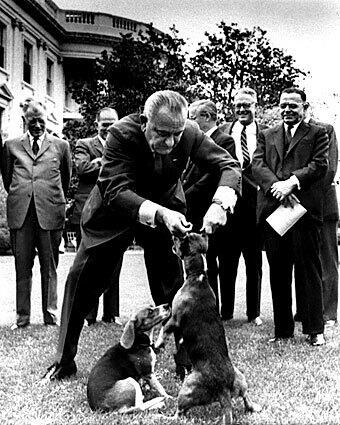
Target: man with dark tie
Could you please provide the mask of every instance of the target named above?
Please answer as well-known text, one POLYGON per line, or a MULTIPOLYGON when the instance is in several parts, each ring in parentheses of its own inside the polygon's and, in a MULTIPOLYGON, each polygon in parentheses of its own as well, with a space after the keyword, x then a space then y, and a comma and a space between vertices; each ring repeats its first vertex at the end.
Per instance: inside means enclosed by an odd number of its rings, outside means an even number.
POLYGON ((272 294, 275 334, 271 342, 276 342, 292 338, 294 334, 294 323, 292 311, 292 280, 293 264, 299 271, 298 291, 301 295, 302 332, 308 335, 307 340, 313 347, 325 344, 324 333, 322 289, 322 276, 320 256, 320 233, 323 217, 323 177, 327 171, 329 142, 325 129, 312 123, 305 123, 303 119, 307 105, 305 92, 297 88, 284 89, 280 97, 280 107, 283 123, 260 133, 258 144, 253 157, 253 174, 260 187, 257 205, 257 218, 264 231, 266 252, 270 269, 270 282, 272 294), (282 237, 265 221, 279 205, 289 208, 298 202, 308 211, 282 237))
POLYGON ((206 171, 219 173, 220 177, 213 200, 203 218, 203 228, 210 234, 217 226, 226 224, 226 211, 234 208, 241 183, 241 173, 236 161, 201 131, 195 123, 187 119, 188 109, 186 100, 177 92, 166 90, 156 92, 146 100, 143 113, 130 115, 118 121, 109 130, 100 173, 96 184, 85 204, 82 216, 82 240, 66 282, 58 347, 55 362, 46 373, 45 378, 59 380, 76 373, 75 357, 79 338, 85 317, 108 284, 112 275, 116 270, 126 249, 134 236, 143 247, 151 293, 155 304, 170 302, 183 281, 181 262, 172 251, 172 234, 185 235, 191 228, 185 217, 185 198, 180 179, 189 158, 206 171))
MULTIPOLYGON (((115 123, 118 119, 118 115, 115 109, 105 107, 97 112, 95 122, 97 129, 97 136, 78 140, 75 149, 75 162, 78 179, 78 184, 74 199, 74 208, 70 223, 76 228, 76 234, 77 248, 79 247, 81 239, 80 222, 82 210, 87 199, 97 180, 102 163, 102 159, 109 127, 115 123)), ((103 296, 103 314, 102 321, 108 323, 118 321, 119 313, 119 279, 120 269, 113 278, 110 286, 103 296)), ((97 302, 86 318, 88 325, 93 325, 96 321, 99 303, 97 302)))
POLYGON ((57 320, 56 314, 57 308, 57 271, 59 249, 65 218, 65 201, 71 174, 71 156, 68 142, 57 138, 49 134, 46 130, 47 116, 45 106, 38 102, 30 101, 24 111, 24 116, 27 132, 21 137, 6 141, 4 146, 2 160, 2 172, 5 189, 8 193, 7 204, 7 218, 10 231, 12 249, 15 259, 16 281, 16 304, 17 320, 11 329, 22 328, 30 324, 32 272, 36 250, 39 258, 41 278, 43 320, 46 325, 55 325, 57 320))
POLYGON ((220 248, 220 280, 221 302, 221 315, 224 320, 229 320, 233 318, 235 298, 235 287, 240 256, 243 255, 246 269, 246 313, 248 321, 258 326, 262 324, 260 316, 261 283, 262 277, 262 252, 261 239, 256 222, 256 207, 257 185, 252 174, 251 158, 255 150, 260 131, 268 127, 257 122, 255 118, 257 99, 257 93, 251 88, 242 88, 236 92, 233 101, 234 113, 236 120, 223 126, 225 132, 233 137, 235 154, 242 167, 242 196, 237 202, 234 213, 229 219, 223 234, 217 233, 211 237, 219 239, 218 244, 220 248))

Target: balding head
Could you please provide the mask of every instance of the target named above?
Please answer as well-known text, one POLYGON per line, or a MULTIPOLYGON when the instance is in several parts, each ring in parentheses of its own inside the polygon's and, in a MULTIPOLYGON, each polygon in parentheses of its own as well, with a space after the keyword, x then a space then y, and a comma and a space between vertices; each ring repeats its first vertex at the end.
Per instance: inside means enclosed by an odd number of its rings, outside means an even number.
POLYGON ((199 100, 192 103, 189 107, 189 118, 195 121, 199 126, 202 131, 206 132, 210 129, 216 126, 217 118, 217 108, 215 103, 207 99, 199 100))

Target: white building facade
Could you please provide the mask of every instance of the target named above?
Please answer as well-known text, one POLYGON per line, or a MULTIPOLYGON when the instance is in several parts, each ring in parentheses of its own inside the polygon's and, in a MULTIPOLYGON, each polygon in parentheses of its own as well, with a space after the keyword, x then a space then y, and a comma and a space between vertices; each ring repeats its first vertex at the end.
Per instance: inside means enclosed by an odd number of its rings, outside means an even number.
POLYGON ((48 113, 48 129, 61 135, 64 119, 79 118, 77 105, 67 93, 68 83, 77 80, 90 80, 94 59, 120 39, 120 33, 132 33, 137 35, 139 31, 146 28, 144 23, 108 14, 71 10, 62 10, 51 0, 0 0, 0 128, 3 139, 23 134, 22 105, 26 99, 33 98, 46 104, 48 113))

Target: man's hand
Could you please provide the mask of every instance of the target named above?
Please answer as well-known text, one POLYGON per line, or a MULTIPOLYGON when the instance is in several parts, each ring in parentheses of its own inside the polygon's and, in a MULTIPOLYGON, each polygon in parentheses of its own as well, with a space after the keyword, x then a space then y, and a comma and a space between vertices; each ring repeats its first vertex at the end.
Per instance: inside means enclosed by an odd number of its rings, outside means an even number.
POLYGON ((218 204, 214 203, 212 203, 206 213, 203 219, 203 224, 201 230, 201 231, 205 231, 207 234, 211 234, 215 231, 217 227, 225 225, 227 221, 227 216, 226 212, 222 206, 218 204))
POLYGON ((290 179, 289 179, 282 181, 278 181, 274 183, 273 184, 270 190, 272 194, 277 200, 282 201, 283 201, 285 197, 291 194, 296 187, 297 186, 295 182, 290 179))
POLYGON ((186 220, 185 216, 179 212, 166 208, 161 208, 157 209, 156 216, 156 222, 164 224, 168 229, 172 235, 182 237, 192 229, 192 224, 186 220))
POLYGON ((299 199, 293 194, 289 194, 291 195, 287 195, 283 200, 282 203, 284 206, 285 207, 289 207, 293 208, 296 203, 300 203, 299 199))

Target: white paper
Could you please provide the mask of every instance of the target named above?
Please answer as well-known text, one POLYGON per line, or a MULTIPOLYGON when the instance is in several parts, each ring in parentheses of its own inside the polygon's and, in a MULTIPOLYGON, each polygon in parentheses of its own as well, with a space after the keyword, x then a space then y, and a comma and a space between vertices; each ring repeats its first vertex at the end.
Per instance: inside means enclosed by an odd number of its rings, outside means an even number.
POLYGON ((266 220, 275 231, 282 237, 307 211, 300 203, 295 203, 293 207, 285 207, 281 204, 266 220))

